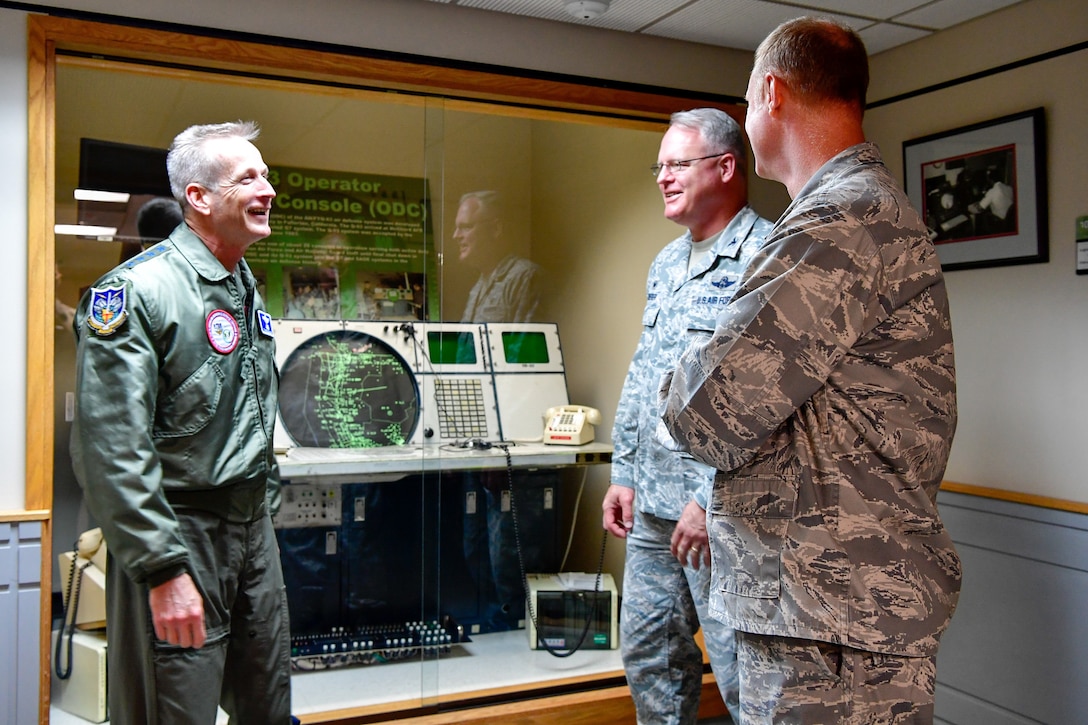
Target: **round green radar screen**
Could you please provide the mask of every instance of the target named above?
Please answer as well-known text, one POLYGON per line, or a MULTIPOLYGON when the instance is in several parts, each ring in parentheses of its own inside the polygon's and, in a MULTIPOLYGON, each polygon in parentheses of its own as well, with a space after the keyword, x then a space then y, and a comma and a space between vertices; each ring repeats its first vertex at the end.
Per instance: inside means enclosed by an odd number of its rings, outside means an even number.
POLYGON ((279 407, 281 422, 295 445, 303 447, 358 448, 404 445, 411 439, 420 418, 419 392, 415 377, 405 360, 384 342, 366 333, 349 330, 335 330, 316 335, 304 341, 288 355, 280 371, 279 407))

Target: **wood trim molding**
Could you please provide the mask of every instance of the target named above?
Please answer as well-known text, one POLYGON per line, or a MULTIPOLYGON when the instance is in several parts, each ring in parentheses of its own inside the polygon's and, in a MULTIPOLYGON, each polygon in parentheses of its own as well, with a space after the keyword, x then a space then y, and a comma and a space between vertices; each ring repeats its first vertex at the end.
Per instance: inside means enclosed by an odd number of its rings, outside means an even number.
POLYGON ((29 509, 51 509, 53 476, 53 331, 54 285, 53 272, 55 251, 52 234, 54 214, 54 177, 53 140, 55 87, 50 45, 31 15, 28 42, 28 197, 27 232, 28 300, 32 301, 27 307, 27 377, 26 464, 25 506, 29 509))
POLYGON ((1019 492, 948 481, 944 481, 941 486, 941 490, 993 499, 1000 500, 1081 514, 1088 514, 1088 503, 1019 492))
POLYGON ((377 57, 359 53, 282 46, 237 39, 46 16, 30 16, 30 21, 54 48, 70 52, 121 58, 156 64, 181 65, 257 77, 273 77, 322 83, 337 83, 364 88, 517 104, 536 105, 552 109, 565 109, 610 115, 632 114, 650 120, 664 120, 674 111, 697 106, 718 106, 743 122, 743 109, 736 103, 664 91, 643 91, 535 77, 462 68, 377 57))
POLYGON ((52 583, 51 513, 53 494, 53 314, 55 299, 54 265, 55 249, 53 234, 55 199, 54 129, 55 123, 55 79, 52 46, 31 16, 28 22, 28 82, 27 287, 27 354, 25 485, 25 507, 48 512, 43 521, 41 575, 39 591, 40 618, 39 635, 39 722, 49 722, 51 674, 50 658, 52 583))
MULTIPOLYGON (((359 725, 364 723, 393 722, 399 725, 491 725, 495 723, 531 723, 535 725, 629 725, 637 720, 628 685, 624 684, 587 690, 476 707, 454 702, 423 712, 417 710, 400 713, 367 714, 356 711, 342 711, 299 717, 303 725, 359 725)), ((727 712, 712 673, 703 675, 702 691, 698 716, 700 720, 726 716, 727 712)))
POLYGON ((21 522, 44 521, 49 519, 51 512, 47 510, 27 510, 25 511, 0 511, 0 523, 16 523, 21 522))

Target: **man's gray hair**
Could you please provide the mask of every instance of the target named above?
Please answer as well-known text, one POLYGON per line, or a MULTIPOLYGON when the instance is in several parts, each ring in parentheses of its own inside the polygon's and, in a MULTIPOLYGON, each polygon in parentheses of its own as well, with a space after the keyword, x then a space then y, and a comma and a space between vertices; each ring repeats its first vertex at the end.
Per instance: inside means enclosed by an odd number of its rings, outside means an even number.
POLYGON ((480 211, 482 218, 502 220, 504 214, 502 197, 498 191, 490 190, 481 190, 464 193, 460 198, 459 206, 469 200, 476 200, 480 211))
POLYGON ((747 166, 747 151, 740 126, 728 113, 716 108, 697 108, 673 113, 670 119, 670 126, 679 126, 698 131, 706 142, 709 152, 730 152, 736 159, 738 168, 743 174, 747 166))
POLYGON ((209 140, 237 137, 252 142, 260 135, 259 125, 252 121, 232 122, 191 126, 177 135, 170 147, 167 157, 167 169, 172 194, 184 208, 188 207, 185 190, 189 184, 196 183, 206 188, 213 188, 225 172, 222 161, 218 156, 207 153, 206 145, 209 140))

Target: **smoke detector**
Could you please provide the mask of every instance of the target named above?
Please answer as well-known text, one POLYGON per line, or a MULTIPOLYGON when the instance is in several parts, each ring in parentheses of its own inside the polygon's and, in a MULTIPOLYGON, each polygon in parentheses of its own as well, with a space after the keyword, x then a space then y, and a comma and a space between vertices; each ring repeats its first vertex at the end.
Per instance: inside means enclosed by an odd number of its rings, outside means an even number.
POLYGON ((589 20, 597 18, 609 9, 610 0, 564 0, 564 6, 569 15, 581 20, 589 20))

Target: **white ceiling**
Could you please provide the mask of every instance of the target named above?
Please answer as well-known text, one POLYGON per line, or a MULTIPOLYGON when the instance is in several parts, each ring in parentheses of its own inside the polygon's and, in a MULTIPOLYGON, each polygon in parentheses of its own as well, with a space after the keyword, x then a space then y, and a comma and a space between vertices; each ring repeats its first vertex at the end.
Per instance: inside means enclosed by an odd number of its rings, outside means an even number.
POLYGON ((447 4, 634 33, 639 33, 743 50, 754 51, 761 40, 781 22, 798 16, 815 14, 835 17, 856 29, 864 40, 871 55, 1017 3, 1022 0, 799 0, 792 2, 781 0, 610 0, 610 8, 596 19, 579 20, 565 10, 568 0, 429 0, 447 4))

